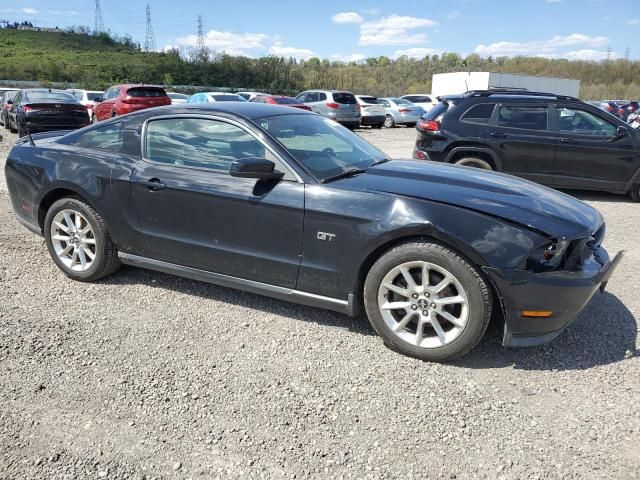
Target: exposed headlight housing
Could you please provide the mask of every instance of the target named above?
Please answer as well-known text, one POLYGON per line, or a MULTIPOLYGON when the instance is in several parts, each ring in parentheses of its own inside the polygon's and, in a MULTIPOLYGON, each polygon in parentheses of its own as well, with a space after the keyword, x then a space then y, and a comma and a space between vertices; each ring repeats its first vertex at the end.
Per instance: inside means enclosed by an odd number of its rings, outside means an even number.
POLYGON ((556 269, 562 264, 570 242, 565 239, 560 239, 548 243, 537 249, 530 255, 527 263, 527 267, 537 272, 556 269))

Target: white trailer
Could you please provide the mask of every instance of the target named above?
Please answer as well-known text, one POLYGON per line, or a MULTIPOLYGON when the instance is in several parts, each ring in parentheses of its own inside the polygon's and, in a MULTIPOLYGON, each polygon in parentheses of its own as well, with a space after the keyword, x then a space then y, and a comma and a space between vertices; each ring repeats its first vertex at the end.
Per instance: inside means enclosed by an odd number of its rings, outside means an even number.
POLYGON ((527 91, 547 92, 567 96, 578 97, 580 88, 580 80, 512 74, 489 72, 456 72, 452 73, 436 74, 432 76, 432 95, 437 96, 457 94, 472 90, 484 90, 500 88, 519 89, 527 91))

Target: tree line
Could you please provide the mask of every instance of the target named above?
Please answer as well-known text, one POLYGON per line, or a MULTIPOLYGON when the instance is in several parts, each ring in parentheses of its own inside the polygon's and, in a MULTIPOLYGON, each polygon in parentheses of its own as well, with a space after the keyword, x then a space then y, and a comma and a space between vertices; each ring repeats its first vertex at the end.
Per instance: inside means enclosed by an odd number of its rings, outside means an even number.
POLYGON ((186 92, 194 89, 189 86, 207 86, 254 90, 293 95, 303 90, 319 88, 340 89, 378 96, 389 96, 431 91, 431 75, 457 71, 485 71, 580 79, 582 99, 625 98, 640 98, 640 60, 612 59, 598 62, 532 57, 512 57, 482 58, 475 53, 464 57, 452 52, 417 59, 405 57, 393 59, 385 56, 371 57, 357 63, 315 58, 304 60, 271 56, 259 58, 252 58, 208 51, 186 51, 173 50, 161 53, 145 52, 129 37, 116 37, 107 33, 91 34, 86 27, 75 27, 64 33, 33 32, 0 29, 0 78, 74 83, 90 89, 102 89, 119 82, 140 82, 182 86, 186 92))

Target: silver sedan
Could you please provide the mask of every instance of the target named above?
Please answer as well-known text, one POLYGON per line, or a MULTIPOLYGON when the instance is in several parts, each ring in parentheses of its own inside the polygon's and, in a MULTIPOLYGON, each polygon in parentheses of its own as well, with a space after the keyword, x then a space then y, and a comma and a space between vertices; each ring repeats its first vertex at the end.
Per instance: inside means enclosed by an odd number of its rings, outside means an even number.
POLYGON ((415 126, 424 113, 424 109, 407 100, 400 98, 390 97, 392 98, 378 98, 379 102, 385 106, 385 112, 386 116, 384 126, 390 128, 396 125, 400 125, 415 126))

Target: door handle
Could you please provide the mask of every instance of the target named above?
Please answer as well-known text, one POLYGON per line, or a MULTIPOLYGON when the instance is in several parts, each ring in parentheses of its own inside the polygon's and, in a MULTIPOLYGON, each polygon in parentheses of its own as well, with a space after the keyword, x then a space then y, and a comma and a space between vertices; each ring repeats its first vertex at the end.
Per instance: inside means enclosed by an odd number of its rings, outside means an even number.
POLYGON ((503 132, 492 132, 489 134, 493 137, 498 138, 507 138, 508 136, 509 135, 503 132))
POLYGON ((147 181, 143 180, 139 180, 135 183, 145 186, 150 190, 153 191, 157 191, 166 188, 166 185, 156 178, 151 179, 147 181))
POLYGON ((561 138, 560 142, 567 144, 577 144, 577 141, 573 139, 569 138, 561 138))

